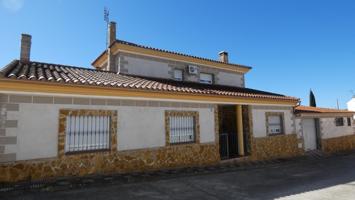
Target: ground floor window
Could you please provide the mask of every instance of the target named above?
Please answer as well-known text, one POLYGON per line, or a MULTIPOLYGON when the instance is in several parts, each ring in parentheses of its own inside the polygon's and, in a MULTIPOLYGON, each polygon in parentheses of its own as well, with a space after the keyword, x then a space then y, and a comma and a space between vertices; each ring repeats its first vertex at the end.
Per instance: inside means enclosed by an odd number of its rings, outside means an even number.
POLYGON ((267 135, 271 135, 269 136, 275 135, 284 134, 284 117, 283 113, 277 113, 269 112, 267 113, 266 114, 266 121, 267 135))
POLYGON ((114 144, 116 147, 116 140, 115 142, 116 134, 116 111, 96 110, 61 110, 60 123, 60 130, 59 147, 59 151, 64 150, 64 154, 71 153, 84 152, 99 151, 110 150, 114 144), (63 147, 60 147, 61 143, 64 143, 63 147))
POLYGON ((108 150, 110 147, 110 137, 111 133, 110 126, 111 126, 110 121, 110 116, 105 116, 77 115, 68 115, 67 118, 66 135, 66 139, 65 152, 76 152, 80 151, 101 150, 108 150))
POLYGON ((349 118, 348 116, 347 121, 348 126, 351 126, 352 125, 351 120, 350 116, 349 118))
POLYGON ((198 112, 188 111, 167 111, 166 114, 166 128, 167 136, 166 134, 168 144, 177 144, 190 143, 197 142, 198 140, 198 112))
POLYGON ((338 126, 344 126, 344 121, 343 117, 338 117, 336 118, 335 119, 335 125, 338 126))

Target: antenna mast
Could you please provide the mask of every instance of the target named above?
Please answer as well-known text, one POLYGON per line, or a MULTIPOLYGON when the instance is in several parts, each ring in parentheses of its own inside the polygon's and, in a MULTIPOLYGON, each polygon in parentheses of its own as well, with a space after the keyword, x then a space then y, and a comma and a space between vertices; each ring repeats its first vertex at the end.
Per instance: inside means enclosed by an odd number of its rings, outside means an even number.
POLYGON ((108 46, 108 36, 107 32, 109 24, 109 11, 107 7, 104 7, 104 20, 106 23, 106 49, 108 46))

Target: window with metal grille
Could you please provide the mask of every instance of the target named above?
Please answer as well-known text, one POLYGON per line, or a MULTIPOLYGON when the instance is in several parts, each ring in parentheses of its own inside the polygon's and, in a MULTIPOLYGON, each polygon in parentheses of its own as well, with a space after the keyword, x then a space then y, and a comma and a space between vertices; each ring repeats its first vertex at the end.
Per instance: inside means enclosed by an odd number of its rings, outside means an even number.
POLYGON ((337 117, 339 118, 335 118, 335 125, 338 126, 344 126, 344 119, 341 117, 337 117))
POLYGON ((65 153, 78 152, 88 151, 103 150, 110 150, 111 120, 111 116, 104 115, 100 116, 96 115, 95 116, 87 115, 68 115, 66 118, 66 134, 65 153))
POLYGON ((349 117, 348 116, 347 121, 348 126, 349 126, 353 125, 351 123, 351 118, 349 117))
POLYGON ((172 144, 187 143, 194 142, 195 140, 195 125, 196 127, 195 121, 195 117, 193 116, 180 115, 176 115, 174 116, 170 116, 169 118, 170 138, 170 143, 172 144))

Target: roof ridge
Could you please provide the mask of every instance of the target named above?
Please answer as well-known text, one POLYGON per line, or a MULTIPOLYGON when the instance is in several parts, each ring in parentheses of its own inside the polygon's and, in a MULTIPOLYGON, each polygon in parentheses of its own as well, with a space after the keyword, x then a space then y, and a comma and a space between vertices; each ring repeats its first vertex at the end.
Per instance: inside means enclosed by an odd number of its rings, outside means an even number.
MULTIPOLYGON (((154 50, 169 53, 183 56, 190 57, 203 60, 219 63, 235 66, 240 67, 247 68, 251 69, 253 67, 249 66, 240 64, 231 63, 227 63, 217 60, 209 58, 197 56, 192 55, 175 51, 167 50, 144 45, 131 42, 126 41, 124 40, 116 39, 116 42, 123 44, 139 47, 154 50)), ((111 46, 115 44, 113 43, 112 43, 111 46)), ((104 53, 107 51, 105 50, 103 53, 104 53)), ((101 56, 100 54, 99 58, 101 56)))

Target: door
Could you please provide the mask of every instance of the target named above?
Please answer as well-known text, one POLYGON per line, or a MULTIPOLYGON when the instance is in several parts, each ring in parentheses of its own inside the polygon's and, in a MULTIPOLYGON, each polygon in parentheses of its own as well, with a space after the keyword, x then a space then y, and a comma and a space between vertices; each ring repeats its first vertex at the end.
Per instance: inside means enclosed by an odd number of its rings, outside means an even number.
POLYGON ((305 149, 305 151, 316 150, 317 148, 317 143, 316 128, 315 119, 303 119, 302 125, 304 141, 305 149))
POLYGON ((218 111, 219 109, 219 128, 220 134, 219 132, 220 153, 221 159, 227 159, 234 158, 238 156, 238 150, 236 122, 236 110, 235 106, 219 106, 218 111))

